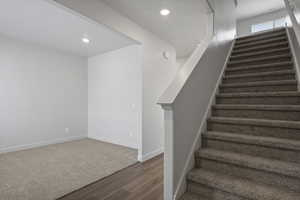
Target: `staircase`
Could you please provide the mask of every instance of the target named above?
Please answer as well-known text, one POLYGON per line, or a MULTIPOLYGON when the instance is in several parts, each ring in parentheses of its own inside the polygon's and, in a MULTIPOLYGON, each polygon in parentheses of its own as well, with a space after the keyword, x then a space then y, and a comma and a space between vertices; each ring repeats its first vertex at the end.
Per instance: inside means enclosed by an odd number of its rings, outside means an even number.
POLYGON ((300 200, 300 95, 298 91, 294 64, 290 48, 286 29, 275 30, 237 39, 225 72, 222 83, 219 87, 219 93, 216 97, 216 104, 212 108, 212 115, 207 121, 207 131, 202 136, 202 148, 195 153, 196 165, 194 169, 187 174, 187 192, 183 195, 182 200, 300 200))

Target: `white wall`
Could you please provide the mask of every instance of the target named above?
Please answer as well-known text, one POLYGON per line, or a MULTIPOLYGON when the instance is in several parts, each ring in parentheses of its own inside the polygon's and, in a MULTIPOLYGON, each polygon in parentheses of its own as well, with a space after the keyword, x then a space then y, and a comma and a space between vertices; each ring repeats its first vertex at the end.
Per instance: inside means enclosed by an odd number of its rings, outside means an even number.
POLYGON ((142 121, 141 117, 142 113, 142 79, 141 56, 140 45, 134 45, 96 56, 88 59, 88 136, 92 138, 129 147, 138 149, 139 140, 141 136, 142 121))
POLYGON ((291 0, 292 3, 295 7, 295 11, 294 9, 295 16, 298 22, 299 25, 300 21, 300 1, 298 0, 291 0))
POLYGON ((176 61, 176 67, 179 71, 181 69, 188 59, 189 58, 183 58, 185 57, 181 58, 177 58, 176 61))
POLYGON ((238 20, 237 23, 237 32, 238 36, 243 36, 251 34, 251 25, 254 24, 262 23, 268 21, 285 17, 287 16, 287 12, 284 10, 280 10, 278 11, 277 11, 261 15, 253 17, 246 19, 238 20))
POLYGON ((0 97, 1 101, 0 108, 0 152, 9 151, 67 140, 87 136, 87 61, 83 58, 70 55, 8 38, 0 35, 0 97), (69 127, 69 132, 64 129, 69 127))
POLYGON ((176 53, 174 47, 167 42, 162 40, 150 32, 146 30, 127 18, 123 16, 101 1, 99 0, 58 0, 56 1, 88 17, 96 22, 104 24, 113 29, 141 43, 142 60, 143 90, 143 97, 142 128, 142 152, 139 156, 139 160, 145 160, 150 158, 163 151, 163 139, 164 135, 163 118, 163 112, 160 107, 156 103, 160 96, 167 87, 177 72, 176 63, 176 53), (168 60, 164 59, 162 55, 163 51, 168 51, 170 56, 168 60))

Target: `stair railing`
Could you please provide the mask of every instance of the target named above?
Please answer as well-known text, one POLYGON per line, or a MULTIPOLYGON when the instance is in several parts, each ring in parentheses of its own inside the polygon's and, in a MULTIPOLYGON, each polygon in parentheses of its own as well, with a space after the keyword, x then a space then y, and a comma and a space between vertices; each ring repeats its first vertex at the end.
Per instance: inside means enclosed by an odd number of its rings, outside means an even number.
POLYGON ((164 200, 170 200, 177 199, 185 192, 186 186, 186 175, 188 171, 194 167, 194 153, 197 148, 201 146, 201 131, 206 129, 206 117, 210 114, 209 109, 214 99, 215 94, 218 88, 219 82, 222 78, 223 70, 231 48, 236 32, 236 20, 234 12, 235 6, 234 1, 222 0, 210 0, 211 5, 214 10, 213 22, 209 23, 207 28, 208 32, 207 36, 180 70, 173 81, 161 97, 158 102, 164 110, 165 142, 164 150, 165 152, 164 156, 165 160, 164 165, 164 200))

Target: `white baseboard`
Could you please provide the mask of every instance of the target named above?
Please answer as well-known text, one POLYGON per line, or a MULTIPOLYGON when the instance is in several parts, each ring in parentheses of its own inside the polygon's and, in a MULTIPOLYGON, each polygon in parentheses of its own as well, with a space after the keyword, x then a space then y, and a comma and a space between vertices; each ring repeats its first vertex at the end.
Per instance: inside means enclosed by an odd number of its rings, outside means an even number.
POLYGON ((49 141, 43 141, 35 143, 29 144, 19 145, 15 146, 7 147, 0 148, 0 154, 5 153, 17 151, 30 149, 40 147, 49 145, 53 144, 57 144, 77 140, 83 139, 88 137, 84 135, 82 136, 76 136, 61 138, 49 141))
POLYGON ((162 148, 151 152, 144 155, 139 155, 138 160, 140 162, 146 162, 146 161, 151 159, 163 153, 164 151, 162 148))
POLYGON ((135 150, 139 149, 137 147, 133 145, 129 145, 122 143, 110 140, 108 140, 104 138, 98 136, 92 135, 88 135, 87 137, 91 139, 92 139, 100 141, 107 143, 108 143, 121 146, 133 149, 137 149, 135 150))

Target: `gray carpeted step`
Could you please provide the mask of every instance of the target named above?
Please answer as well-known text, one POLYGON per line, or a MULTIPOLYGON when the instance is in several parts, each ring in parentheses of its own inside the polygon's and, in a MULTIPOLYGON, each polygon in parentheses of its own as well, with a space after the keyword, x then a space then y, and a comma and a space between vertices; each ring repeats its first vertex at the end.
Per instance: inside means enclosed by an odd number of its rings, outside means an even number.
POLYGON ((235 75, 225 75, 222 83, 226 84, 231 83, 247 82, 262 81, 284 80, 296 80, 296 75, 294 70, 283 70, 281 71, 260 72, 252 73, 245 74, 247 73, 235 75))
POLYGON ((226 68, 225 73, 225 75, 237 75, 250 73, 269 72, 287 70, 294 70, 294 67, 293 62, 289 61, 288 62, 284 62, 265 64, 257 65, 238 67, 230 68, 226 68))
POLYGON ((274 32, 264 35, 254 37, 250 38, 239 38, 236 40, 236 44, 242 44, 252 42, 268 39, 273 38, 286 36, 286 31, 284 30, 285 31, 275 32, 274 34, 274 32))
POLYGON ((193 193, 187 192, 189 193, 185 193, 180 199, 181 200, 209 200, 208 198, 199 196, 199 195, 193 193))
POLYGON ((253 92, 247 93, 234 93, 218 94, 216 97, 216 103, 219 104, 259 104, 280 105, 300 105, 300 93, 296 91, 292 91, 294 92, 263 92, 257 93, 253 92))
POLYGON ((237 55, 243 53, 248 53, 262 50, 266 50, 270 49, 279 48, 289 47, 289 45, 288 41, 282 41, 284 42, 279 42, 262 45, 259 45, 249 48, 234 50, 233 49, 232 55, 237 55))
POLYGON ((239 67, 255 65, 271 63, 283 62, 287 62, 292 61, 292 57, 291 54, 282 54, 278 55, 274 55, 261 57, 246 59, 242 59, 233 61, 229 61, 227 67, 230 68, 235 67, 239 67))
POLYGON ((230 57, 230 61, 239 60, 243 59, 256 58, 266 56, 278 55, 283 54, 288 54, 290 53, 290 49, 287 47, 283 47, 285 48, 279 48, 267 50, 253 52, 247 53, 236 55, 234 55, 230 57))
POLYGON ((279 28, 275 30, 261 32, 245 36, 239 37, 236 39, 236 42, 241 42, 251 40, 261 39, 259 38, 267 39, 268 37, 272 37, 272 35, 279 34, 285 34, 286 36, 286 32, 285 28, 279 28))
POLYGON ((279 120, 283 120, 300 121, 300 105, 255 105, 233 104, 217 104, 212 107, 212 116, 224 117, 247 118, 266 119, 279 120))
POLYGON ((290 162, 300 163, 300 141, 294 140, 285 139, 273 137, 267 137, 246 135, 222 132, 209 132, 209 131, 203 134, 203 146, 207 148, 211 148, 223 151, 235 152, 249 155, 262 157, 290 162))
POLYGON ((248 198, 244 198, 236 195, 237 194, 233 194, 219 190, 214 189, 216 188, 205 186, 207 185, 200 184, 195 182, 189 181, 188 184, 188 188, 187 188, 189 192, 187 193, 192 193, 201 197, 205 196, 204 197, 209 199, 210 200, 249 200, 248 198))
POLYGON ((280 187, 284 187, 287 189, 293 190, 300 193, 300 165, 296 163, 284 162, 282 161, 253 156, 238 153, 215 150, 216 149, 202 149, 196 152, 196 165, 201 168, 213 171, 220 173, 242 178, 257 182, 280 187))
POLYGON ((271 38, 259 41, 254 41, 249 43, 243 44, 237 44, 234 46, 234 50, 238 50, 248 48, 250 48, 254 46, 259 46, 268 44, 273 43, 286 42, 287 40, 287 36, 282 36, 284 37, 271 38))
POLYGON ((291 52, 286 30, 284 28, 257 34, 237 39, 226 68, 222 82, 219 86, 219 92, 216 96, 216 105, 212 106, 212 117, 207 119, 207 132, 202 135, 202 148, 195 154, 196 160, 196 168, 187 174, 188 192, 193 194, 193 198, 207 197, 214 200, 300 200, 300 94, 291 52))
POLYGON ((300 121, 294 121, 272 120, 260 119, 240 118, 218 117, 212 117, 207 120, 208 131, 227 132, 239 134, 244 134, 256 136, 272 137, 300 140, 300 121))
POLYGON ((225 84, 221 84, 220 87, 220 93, 233 93, 252 92, 258 92, 285 91, 297 91, 297 81, 295 80, 281 80, 279 81, 263 81, 253 82, 243 83, 225 84))
POLYGON ((198 183, 200 188, 202 184, 207 187, 213 188, 212 192, 220 191, 227 192, 231 194, 239 197, 243 197, 247 199, 256 200, 300 200, 300 194, 295 192, 289 191, 282 188, 267 185, 239 178, 232 176, 225 175, 223 174, 201 169, 193 169, 188 175, 188 180, 193 183, 198 183))

